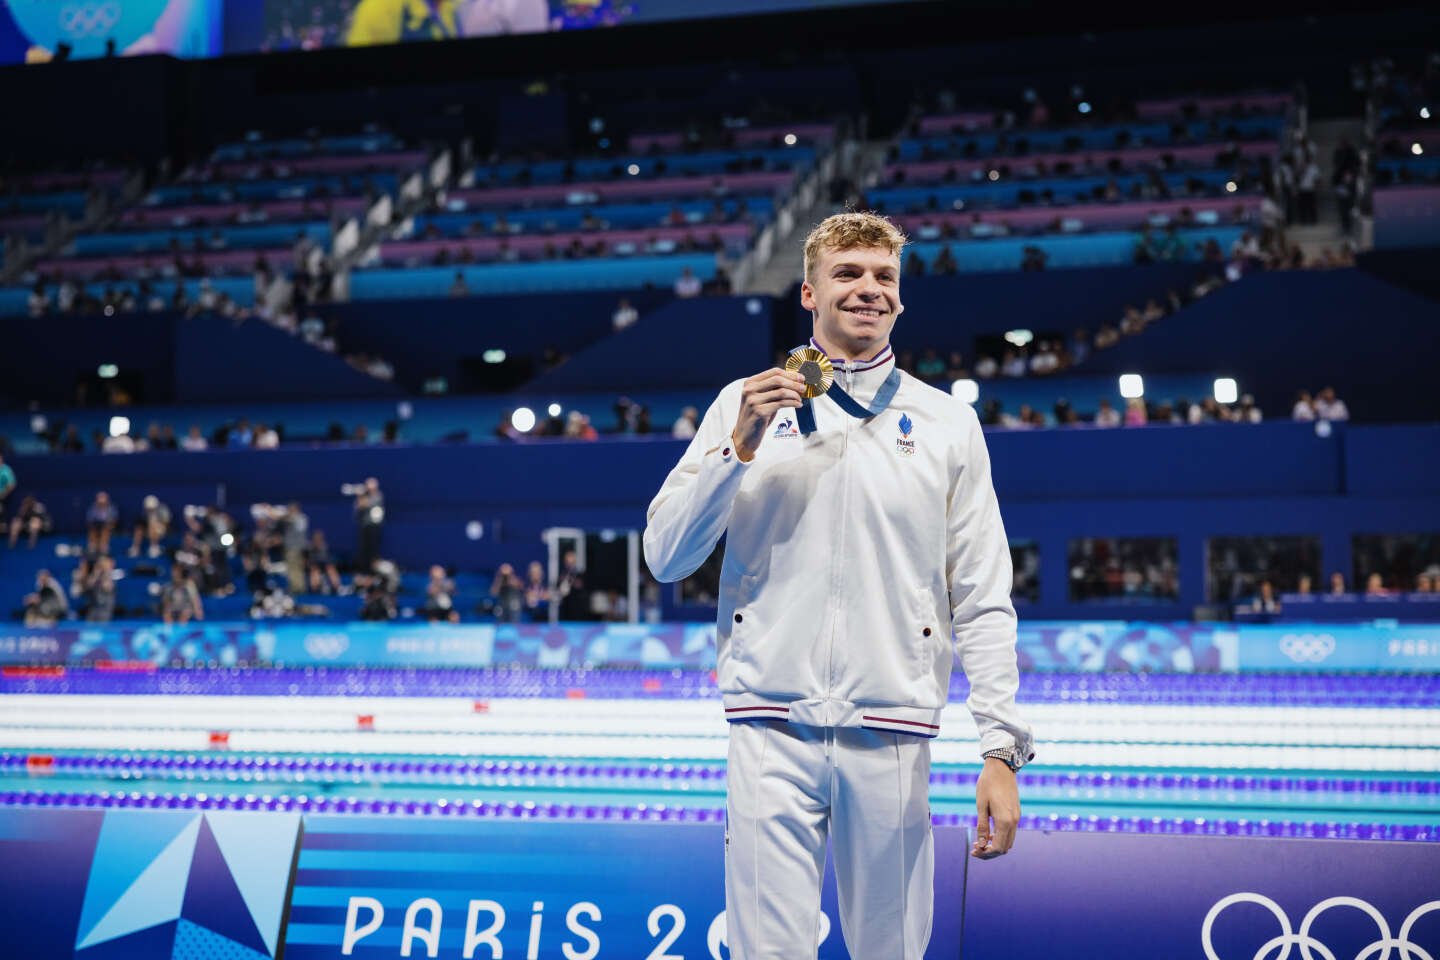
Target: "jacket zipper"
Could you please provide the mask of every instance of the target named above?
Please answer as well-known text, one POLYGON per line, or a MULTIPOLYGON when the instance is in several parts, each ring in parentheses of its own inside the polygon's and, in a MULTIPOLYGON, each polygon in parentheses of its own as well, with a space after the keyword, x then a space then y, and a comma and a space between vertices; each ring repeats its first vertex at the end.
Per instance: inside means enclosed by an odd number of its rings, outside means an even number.
MULTIPOLYGON (((831 587, 832 627, 830 634, 827 669, 827 700, 833 699, 835 691, 835 665, 834 654, 839 625, 844 615, 843 562, 846 546, 846 526, 845 519, 848 515, 848 502, 850 490, 850 471, 847 459, 849 435, 854 421, 850 416, 841 417, 843 427, 841 437, 840 466, 841 490, 837 541, 832 554, 832 566, 831 587)), ((853 389, 854 378, 850 371, 842 368, 839 372, 844 381, 844 388, 848 391, 853 389)))

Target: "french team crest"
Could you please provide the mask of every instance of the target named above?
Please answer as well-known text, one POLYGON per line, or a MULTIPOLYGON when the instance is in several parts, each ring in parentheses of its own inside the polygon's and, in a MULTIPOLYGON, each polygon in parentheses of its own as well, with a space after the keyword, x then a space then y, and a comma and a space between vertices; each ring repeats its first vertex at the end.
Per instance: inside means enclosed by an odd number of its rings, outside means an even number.
POLYGON ((914 428, 914 423, 903 411, 900 416, 898 424, 900 435, 896 441, 897 454, 907 456, 915 454, 915 441, 910 439, 914 428))
POLYGON ((799 429, 793 416, 787 413, 782 415, 778 421, 773 436, 777 438, 797 438, 801 436, 799 429))

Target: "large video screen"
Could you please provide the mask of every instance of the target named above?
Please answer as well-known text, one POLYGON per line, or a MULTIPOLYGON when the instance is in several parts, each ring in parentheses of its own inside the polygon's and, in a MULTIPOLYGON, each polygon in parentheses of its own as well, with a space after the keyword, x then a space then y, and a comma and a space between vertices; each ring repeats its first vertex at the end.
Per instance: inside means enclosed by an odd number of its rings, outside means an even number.
POLYGON ((43 62, 72 57, 87 58, 111 55, 126 56, 160 53, 189 58, 213 56, 223 53, 224 0, 0 0, 0 63, 43 62))
POLYGON ((918 0, 0 0, 0 64, 49 62, 58 59, 160 53, 189 58, 261 51, 285 51, 622 26, 641 23, 821 9, 885 2, 900 3, 918 0))

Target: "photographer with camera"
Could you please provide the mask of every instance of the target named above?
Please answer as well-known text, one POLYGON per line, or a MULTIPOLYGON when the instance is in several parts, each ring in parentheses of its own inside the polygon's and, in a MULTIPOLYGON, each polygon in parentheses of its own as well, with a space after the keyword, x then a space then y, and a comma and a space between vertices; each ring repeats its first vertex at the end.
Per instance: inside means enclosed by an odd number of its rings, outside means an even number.
POLYGON ((355 566, 356 572, 369 573, 380 556, 381 537, 385 518, 384 498, 377 478, 369 477, 361 484, 346 484, 341 487, 341 495, 354 497, 354 511, 358 528, 358 544, 355 566))
POLYGON ((358 618, 363 621, 386 621, 395 619, 397 615, 397 597, 400 581, 400 573, 395 564, 389 560, 377 559, 373 564, 371 573, 355 575, 355 589, 365 598, 358 618))

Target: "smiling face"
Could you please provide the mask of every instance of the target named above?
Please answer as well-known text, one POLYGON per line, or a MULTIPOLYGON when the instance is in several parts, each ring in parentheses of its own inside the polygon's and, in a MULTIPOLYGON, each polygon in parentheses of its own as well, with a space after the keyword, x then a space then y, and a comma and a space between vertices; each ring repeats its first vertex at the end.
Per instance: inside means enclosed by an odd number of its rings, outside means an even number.
POLYGON ((870 358, 887 345, 896 320, 903 310, 900 298, 900 255, 882 247, 862 246, 844 249, 824 248, 813 264, 801 288, 801 303, 814 317, 814 338, 831 357, 855 360, 870 358))

